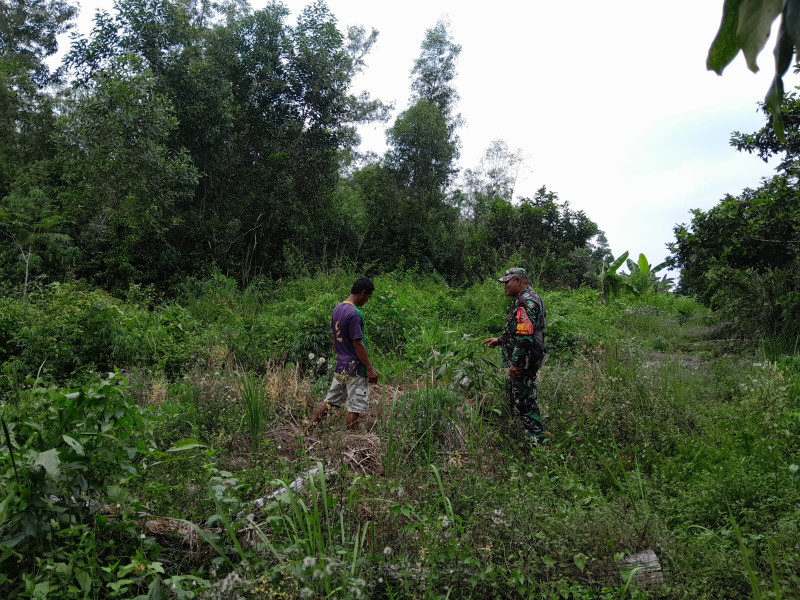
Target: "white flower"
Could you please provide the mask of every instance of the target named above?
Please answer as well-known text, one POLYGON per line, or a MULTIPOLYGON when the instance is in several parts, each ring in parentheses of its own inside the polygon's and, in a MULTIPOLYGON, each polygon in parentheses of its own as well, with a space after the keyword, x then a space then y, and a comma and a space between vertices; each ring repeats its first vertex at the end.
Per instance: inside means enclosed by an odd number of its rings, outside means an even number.
POLYGON ((306 587, 300 590, 300 597, 304 599, 311 598, 313 594, 312 590, 306 587))
POLYGON ((317 361, 317 365, 321 365, 325 364, 326 360, 325 357, 320 357, 317 361))
POLYGON ((447 528, 449 525, 449 519, 446 517, 442 517, 441 522, 442 529, 443 528, 447 528))
POLYGON ((526 476, 529 478, 532 478, 533 475, 532 472, 527 472, 526 476))
POLYGON ((315 566, 316 560, 314 557, 308 556, 304 558, 303 563, 303 568, 312 568, 315 566))
POLYGON ((384 548, 383 553, 383 554, 387 556, 391 555, 393 551, 392 548, 387 546, 387 547, 384 548))
POLYGON ((315 356, 315 354, 310 352, 308 356, 309 360, 314 360, 315 356))

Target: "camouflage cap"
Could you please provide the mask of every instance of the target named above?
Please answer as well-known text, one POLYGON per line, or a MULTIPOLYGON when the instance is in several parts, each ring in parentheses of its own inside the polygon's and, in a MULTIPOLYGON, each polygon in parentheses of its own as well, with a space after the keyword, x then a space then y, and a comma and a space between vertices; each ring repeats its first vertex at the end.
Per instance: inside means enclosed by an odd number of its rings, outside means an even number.
POLYGON ((509 268, 502 277, 497 280, 500 282, 505 283, 516 277, 527 277, 527 272, 522 268, 517 267, 513 268, 509 268))

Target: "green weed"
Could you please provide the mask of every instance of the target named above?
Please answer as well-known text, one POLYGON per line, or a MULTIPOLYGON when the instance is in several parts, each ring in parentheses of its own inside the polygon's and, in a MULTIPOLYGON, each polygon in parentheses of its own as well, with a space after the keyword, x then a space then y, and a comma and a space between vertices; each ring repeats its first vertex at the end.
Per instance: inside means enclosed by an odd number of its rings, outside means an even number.
POLYGON ((262 436, 266 405, 266 389, 263 381, 258 377, 250 373, 244 373, 240 377, 237 383, 240 396, 244 404, 244 416, 253 446, 256 450, 260 445, 262 436))

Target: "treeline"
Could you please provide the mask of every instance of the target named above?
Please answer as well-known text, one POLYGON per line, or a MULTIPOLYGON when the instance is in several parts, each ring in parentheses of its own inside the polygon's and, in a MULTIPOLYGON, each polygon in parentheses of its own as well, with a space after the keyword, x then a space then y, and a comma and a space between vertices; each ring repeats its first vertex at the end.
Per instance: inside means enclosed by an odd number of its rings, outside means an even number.
POLYGON ((769 117, 763 129, 751 134, 733 133, 730 143, 739 150, 755 154, 766 161, 774 157, 780 158, 775 175, 764 179, 759 187, 745 190, 738 196, 728 195, 709 211, 693 210, 692 223, 675 226, 676 241, 670 244, 672 264, 681 269, 680 292, 692 295, 721 312, 747 334, 763 336, 785 351, 796 352, 800 338, 800 176, 800 100, 796 94, 787 94, 782 109, 786 139, 780 140, 769 117))
POLYGON ((187 279, 221 272, 245 286, 260 276, 274 278, 342 266, 371 273, 412 267, 456 283, 484 279, 512 260, 527 265, 543 283, 576 286, 595 281, 610 253, 597 224, 546 189, 512 203, 513 184, 521 158, 499 141, 491 145, 482 164, 457 177, 460 117, 453 83, 459 48, 441 21, 427 31, 412 72, 410 104, 387 128, 388 149, 384 156, 359 156, 357 124, 388 119, 391 107, 365 93, 356 95, 351 87, 378 35, 357 26, 342 31, 324 2, 311 3, 290 26, 288 10, 277 2, 255 12, 242 0, 213 3, 189 0, 117 0, 113 12, 98 12, 89 37, 75 37, 60 69, 51 72, 45 60, 57 51, 57 37, 71 27, 76 8, 63 0, 3 2, 0 23, 0 277, 25 295, 34 283, 79 279, 115 292, 150 283, 163 290, 187 279))

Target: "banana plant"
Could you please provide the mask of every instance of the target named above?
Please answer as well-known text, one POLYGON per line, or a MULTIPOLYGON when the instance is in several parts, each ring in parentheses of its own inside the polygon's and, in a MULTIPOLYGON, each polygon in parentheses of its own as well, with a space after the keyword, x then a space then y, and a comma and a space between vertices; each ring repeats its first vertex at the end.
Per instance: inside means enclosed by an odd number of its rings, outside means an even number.
POLYGON ((599 279, 601 304, 605 304, 606 300, 605 292, 607 286, 611 294, 617 293, 624 283, 622 279, 616 273, 617 269, 625 262, 630 253, 626 251, 615 260, 608 265, 604 260, 599 279))
POLYGON ((673 280, 664 275, 661 279, 657 278, 656 274, 667 266, 667 261, 663 262, 655 266, 651 266, 643 253, 640 253, 638 262, 635 262, 630 259, 627 260, 627 266, 629 270, 629 278, 632 290, 637 295, 641 295, 650 290, 665 292, 669 290, 673 284, 673 280))

